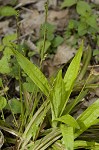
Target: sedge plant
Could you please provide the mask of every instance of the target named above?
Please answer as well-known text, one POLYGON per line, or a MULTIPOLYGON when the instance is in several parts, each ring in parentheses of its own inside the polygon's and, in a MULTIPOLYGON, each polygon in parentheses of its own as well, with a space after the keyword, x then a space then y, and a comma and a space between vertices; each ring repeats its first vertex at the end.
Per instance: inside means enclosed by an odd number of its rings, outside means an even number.
MULTIPOLYGON (((8 42, 8 47, 10 51, 10 56, 15 56, 18 67, 18 72, 20 91, 20 95, 19 99, 15 99, 9 100, 8 96, 4 93, 0 98, 0 109, 2 113, 2 119, 0 119, 0 128, 5 131, 14 136, 14 139, 10 138, 10 142, 15 145, 16 150, 44 150, 48 149, 57 150, 63 149, 64 150, 71 150, 76 149, 80 147, 92 149, 99 149, 99 143, 95 141, 79 140, 79 136, 89 128, 94 125, 99 123, 99 98, 81 114, 75 119, 71 113, 77 104, 85 97, 88 92, 87 84, 89 80, 90 76, 80 91, 77 97, 71 101, 71 94, 75 88, 75 86, 77 83, 76 79, 82 79, 85 73, 83 70, 83 74, 79 76, 80 66, 83 50, 83 41, 75 56, 72 60, 63 78, 62 71, 61 68, 57 74, 52 81, 48 80, 42 72, 40 67, 39 68, 29 60, 19 51, 18 46, 19 45, 8 42), (8 110, 8 106, 13 115, 14 121, 14 125, 12 126, 6 123, 5 117, 3 113, 4 108, 8 110), (22 78, 23 76, 27 78, 28 82, 31 82, 32 92, 30 93, 28 92, 28 88, 24 88, 28 85, 24 84, 22 78), (3 96, 6 95, 6 97, 3 96), (19 113, 19 118, 18 116, 19 113)), ((47 30, 45 30, 43 47, 43 51, 41 48, 41 65, 44 58, 44 54, 46 35, 47 30)), ((1 81, 2 93, 3 93, 5 89, 1 81)), ((89 64, 85 64, 85 68, 89 64)), ((47 10, 47 4, 46 7, 47 10)))

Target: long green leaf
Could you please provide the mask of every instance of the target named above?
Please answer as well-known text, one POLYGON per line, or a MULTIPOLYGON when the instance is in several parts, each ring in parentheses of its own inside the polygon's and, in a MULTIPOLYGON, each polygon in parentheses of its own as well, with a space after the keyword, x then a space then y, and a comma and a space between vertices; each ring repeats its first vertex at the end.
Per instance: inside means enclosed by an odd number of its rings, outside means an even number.
POLYGON ((90 106, 81 114, 77 120, 78 123, 81 129, 75 134, 75 138, 76 137, 82 133, 92 125, 96 123, 97 123, 98 120, 97 119, 99 116, 99 99, 96 101, 90 106))
POLYGON ((97 119, 97 117, 99 117, 99 99, 93 103, 90 107, 88 107, 80 116, 77 120, 80 123, 80 125, 82 125, 81 123, 83 123, 83 125, 85 125, 86 127, 89 127, 92 122, 97 119), (82 122, 80 123, 80 122, 82 122))
POLYGON ((61 111, 61 116, 65 108, 71 93, 74 85, 74 83, 77 77, 80 67, 80 63, 82 55, 83 47, 83 42, 82 44, 75 56, 70 64, 66 73, 64 77, 65 88, 66 92, 65 102, 63 107, 61 111))
POLYGON ((56 118, 60 117, 60 114, 65 102, 66 95, 65 86, 64 82, 62 78, 62 70, 60 70, 57 76, 53 86, 53 90, 51 92, 51 96, 53 96, 49 99, 51 99, 52 111, 53 112, 52 115, 52 120, 54 120, 56 118))
POLYGON ((70 64, 66 73, 64 77, 64 79, 66 91, 69 91, 71 88, 74 82, 77 77, 80 66, 80 63, 82 55, 83 48, 83 44, 82 44, 75 56, 71 63, 70 64))
POLYGON ((61 131, 63 136, 63 140, 66 148, 66 150, 73 150, 74 144, 74 140, 73 127, 71 127, 61 124, 61 131))
POLYGON ((46 96, 48 96, 50 88, 50 86, 46 78, 40 70, 39 68, 38 68, 25 57, 20 53, 18 51, 14 50, 13 51, 16 57, 19 64, 24 71, 31 79, 40 89, 46 96))
POLYGON ((24 133, 23 133, 22 137, 24 140, 23 144, 22 142, 22 146, 21 150, 24 150, 25 147, 31 138, 32 136, 34 140, 35 138, 37 133, 38 133, 40 125, 42 124, 46 115, 46 114, 50 108, 49 100, 46 100, 41 106, 31 119, 26 128, 24 133))
POLYGON ((75 149, 83 148, 88 149, 95 150, 99 150, 99 143, 97 143, 93 141, 90 142, 86 141, 78 140, 74 142, 74 145, 75 149))
POLYGON ((78 128, 79 129, 80 128, 78 123, 77 122, 71 115, 67 114, 67 115, 62 116, 58 118, 55 118, 55 120, 59 121, 66 124, 67 125, 68 125, 74 128, 78 128))

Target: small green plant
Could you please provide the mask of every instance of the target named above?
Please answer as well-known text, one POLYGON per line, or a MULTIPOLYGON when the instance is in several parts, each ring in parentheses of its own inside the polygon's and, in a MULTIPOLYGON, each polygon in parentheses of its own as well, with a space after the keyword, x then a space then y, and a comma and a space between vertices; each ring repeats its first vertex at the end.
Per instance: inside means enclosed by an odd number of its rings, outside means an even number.
POLYGON ((70 20, 68 26, 66 30, 66 37, 69 38, 70 38, 71 35, 75 35, 74 36, 76 40, 74 40, 74 45, 78 40, 78 38, 86 35, 87 36, 91 36, 89 37, 93 39, 91 40, 95 40, 93 41, 98 44, 98 34, 97 34, 99 31, 97 21, 98 16, 94 14, 93 13, 93 5, 87 3, 87 2, 80 0, 73 0, 67 1, 69 0, 64 0, 64 1, 61 6, 62 8, 66 7, 70 7, 74 5, 75 5, 77 14, 79 15, 78 18, 78 20, 72 19, 70 20))
MULTIPOLYGON (((37 87, 35 93, 32 98, 32 94, 28 99, 26 90, 24 90, 24 94, 22 96, 22 90, 21 88, 20 99, 19 101, 15 99, 12 100, 7 102, 5 98, 1 97, 2 101, 2 105, 0 102, 0 110, 4 109, 5 108, 8 102, 9 107, 12 112, 14 119, 14 123, 17 128, 16 132, 10 127, 7 126, 5 121, 5 123, 2 120, 1 123, 0 128, 18 137, 19 141, 16 145, 17 149, 24 150, 25 148, 31 150, 44 150, 51 146, 53 149, 58 146, 57 143, 60 144, 65 149, 72 150, 76 148, 74 147, 81 146, 77 143, 76 139, 78 137, 92 125, 98 123, 99 111, 98 106, 99 108, 99 100, 98 100, 93 104, 84 112, 76 119, 73 118, 70 113, 74 108, 77 103, 87 94, 87 92, 84 87, 78 96, 72 103, 68 104, 69 99, 75 83, 75 81, 78 75, 78 72, 80 68, 80 63, 82 55, 83 46, 82 44, 76 55, 72 61, 63 79, 62 76, 62 71, 60 70, 55 78, 52 83, 49 83, 45 76, 42 73, 39 68, 38 68, 19 52, 12 47, 11 46, 12 52, 15 56, 20 66, 28 76, 42 92, 45 96, 44 101, 38 108, 39 100, 41 99, 41 95, 38 95, 39 89, 38 91, 37 87), (42 126, 47 116, 50 118, 50 128, 42 130, 42 126), (21 118, 17 122, 15 115, 15 114, 19 113, 21 118), (50 110, 51 107, 51 113, 50 111, 51 116, 47 114, 50 110), (58 142, 59 138, 60 139, 59 143, 58 142), (2 126, 2 124, 5 124, 5 125, 2 126), (33 98, 34 96, 35 95, 35 98, 33 98)), ((89 146, 92 147, 92 143, 89 143, 89 146)), ((97 143, 93 144, 97 146, 97 143)), ((22 83, 19 85, 22 86, 22 83)), ((84 145, 83 143, 82 146, 84 145)))
POLYGON ((56 48, 64 41, 62 37, 58 35, 56 36, 55 37, 55 32, 56 28, 55 25, 53 25, 49 23, 48 22, 47 18, 48 14, 48 0, 45 4, 45 20, 43 24, 41 25, 40 34, 40 38, 41 38, 37 43, 37 47, 40 54, 41 60, 41 65, 42 63, 42 62, 45 58, 46 57, 46 53, 54 53, 56 48))
POLYGON ((14 16, 18 13, 17 12, 13 7, 9 6, 4 6, 0 8, 0 16, 4 16, 2 17, 9 16, 14 16))

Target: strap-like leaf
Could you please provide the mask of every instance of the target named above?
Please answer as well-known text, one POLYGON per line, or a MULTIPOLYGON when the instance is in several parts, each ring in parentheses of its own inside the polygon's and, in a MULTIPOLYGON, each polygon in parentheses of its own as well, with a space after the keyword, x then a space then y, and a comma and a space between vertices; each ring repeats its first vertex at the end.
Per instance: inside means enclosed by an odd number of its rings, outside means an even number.
POLYGON ((70 90, 72 85, 73 85, 74 82, 77 77, 80 66, 81 57, 82 57, 83 44, 82 44, 75 56, 71 63, 70 64, 66 73, 64 77, 65 87, 66 87, 66 91, 69 91, 70 90))
POLYGON ((77 120, 78 123, 81 129, 76 132, 75 134, 75 138, 79 136, 81 134, 91 126, 98 123, 96 122, 99 122, 99 120, 97 119, 99 116, 99 99, 96 101, 90 106, 81 114, 77 120))
POLYGON ((55 120, 59 121, 66 124, 67 125, 68 125, 74 128, 78 128, 79 129, 80 128, 78 123, 77 122, 71 115, 67 114, 67 115, 62 116, 58 118, 55 118, 55 120))
POLYGON ((47 97, 49 93, 50 86, 46 78, 40 70, 39 68, 38 68, 25 57, 20 53, 18 51, 14 50, 13 51, 16 57, 19 64, 24 71, 31 79, 40 89, 47 97))
POLYGON ((73 150, 74 148, 73 149, 74 145, 74 140, 73 127, 71 127, 61 124, 61 131, 63 136, 63 140, 66 148, 66 150, 73 150))

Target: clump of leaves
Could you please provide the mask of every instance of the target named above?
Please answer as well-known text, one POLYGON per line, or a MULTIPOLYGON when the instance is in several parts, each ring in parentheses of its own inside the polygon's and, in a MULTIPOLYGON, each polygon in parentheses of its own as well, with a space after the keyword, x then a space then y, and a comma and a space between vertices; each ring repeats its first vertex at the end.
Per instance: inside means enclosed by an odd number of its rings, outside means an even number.
POLYGON ((74 35, 77 40, 73 42, 75 43, 73 44, 75 44, 76 41, 77 43, 78 38, 86 35, 91 37, 94 42, 98 44, 99 42, 99 37, 97 33, 99 32, 97 21, 98 16, 97 15, 93 13, 93 5, 87 3, 87 2, 80 0, 79 1, 73 0, 67 1, 69 0, 64 0, 64 1, 61 6, 62 8, 66 7, 70 7, 74 5, 75 5, 77 14, 79 15, 78 20, 76 19, 77 20, 72 19, 70 20, 68 26, 66 30, 66 35, 68 39, 71 35, 74 35))
MULTIPOLYGON (((82 144, 78 144, 78 141, 76 141, 76 138, 85 131, 93 124, 97 124, 99 115, 99 99, 86 110, 76 119, 71 116, 70 113, 71 111, 75 106, 87 93, 85 89, 83 89, 73 102, 70 104, 68 104, 69 99, 75 83, 76 78, 77 78, 80 67, 80 63, 82 55, 83 46, 81 44, 81 46, 74 58, 70 64, 68 69, 63 79, 62 76, 62 71, 60 70, 51 85, 41 71, 25 57, 19 52, 12 47, 12 52, 15 56, 20 66, 28 76, 42 92, 45 96, 45 99, 39 107, 38 106, 40 98, 38 94, 37 94, 35 98, 31 97, 27 97, 26 91, 24 91, 24 95, 21 94, 20 100, 13 99, 10 101, 8 103, 12 112, 17 130, 15 131, 7 126, 6 122, 1 124, 0 127, 11 134, 16 135, 19 139, 19 143, 16 143, 17 149, 19 149, 24 150, 25 148, 29 149, 38 150, 44 150, 51 146, 54 150, 55 146, 59 148, 59 145, 65 149, 72 150, 80 146, 82 144), (42 126, 46 117, 50 118, 50 128, 44 129, 44 127, 42 131, 42 126), (16 118, 14 114, 18 114, 19 112, 21 119, 16 120, 16 118), (49 113, 51 107, 51 111, 50 114, 52 115, 51 119, 49 113), (31 98, 35 99, 34 100, 33 102, 31 98), (6 124, 4 125, 2 127, 2 124, 6 124), (60 142, 58 141, 60 138, 60 142)), ((7 102, 4 97, 3 99, 2 97, 2 105, 0 105, 1 111, 6 106, 7 102)), ((87 144, 84 145, 92 147, 93 146, 91 142, 87 144)), ((34 94, 38 93, 37 89, 34 94)), ((97 143, 93 144, 97 146, 97 143)), ((83 147, 84 143, 82 143, 83 147)))
POLYGON ((41 29, 40 34, 41 38, 39 42, 38 40, 37 46, 38 44, 38 50, 40 54, 41 58, 41 62, 45 59, 44 57, 47 52, 52 53, 54 53, 55 49, 56 48, 64 41, 62 37, 58 35, 56 37, 55 34, 56 27, 55 26, 49 23, 48 23, 47 19, 48 13, 48 0, 45 4, 45 20, 43 24, 41 25, 41 29))

